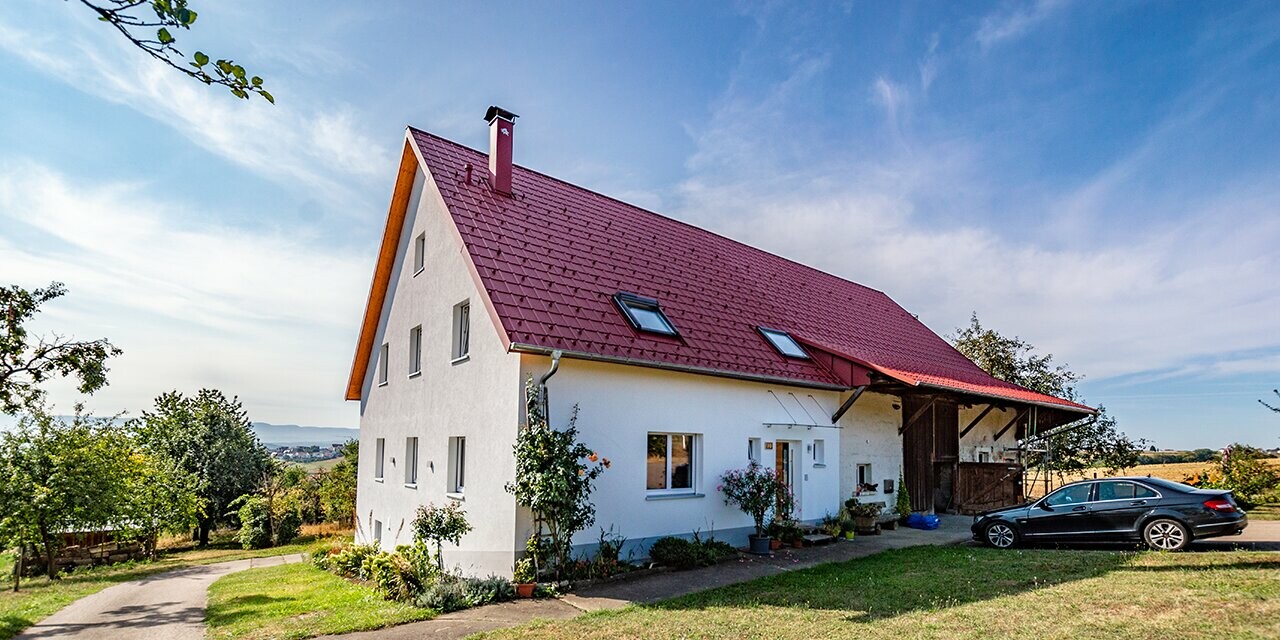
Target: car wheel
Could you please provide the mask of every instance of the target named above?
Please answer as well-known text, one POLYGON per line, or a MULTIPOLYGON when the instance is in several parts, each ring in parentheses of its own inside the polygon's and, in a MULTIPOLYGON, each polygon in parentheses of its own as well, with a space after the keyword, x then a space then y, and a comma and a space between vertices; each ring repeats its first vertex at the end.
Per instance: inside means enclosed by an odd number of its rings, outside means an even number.
POLYGON ((1018 536, 1016 530, 1009 524, 1002 522, 995 522, 990 524, 985 528, 984 535, 985 542, 990 546, 1001 549, 1006 549, 1012 547, 1017 541, 1018 536))
POLYGON ((1152 549, 1167 551, 1177 551, 1183 549, 1190 541, 1190 534, 1186 527, 1178 521, 1170 519, 1157 519, 1147 523, 1143 530, 1143 540, 1152 549))

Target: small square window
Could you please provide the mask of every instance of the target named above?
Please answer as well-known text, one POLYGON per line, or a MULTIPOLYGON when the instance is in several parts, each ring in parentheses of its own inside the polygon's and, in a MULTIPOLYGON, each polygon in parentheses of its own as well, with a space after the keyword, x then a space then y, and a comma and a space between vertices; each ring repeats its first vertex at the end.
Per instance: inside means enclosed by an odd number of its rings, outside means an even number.
POLYGON ((632 326, 638 330, 666 335, 677 335, 677 331, 661 309, 657 300, 628 293, 620 292, 614 296, 614 301, 632 326))
POLYGON ((789 333, 763 327, 758 327, 759 331, 771 344, 776 349, 783 355, 787 357, 802 359, 808 359, 809 355, 789 333))
POLYGON ((380 346, 378 361, 378 385, 384 385, 388 383, 388 366, 389 344, 384 343, 380 346))
POLYGON ((425 232, 415 238, 414 249, 414 262, 413 260, 414 275, 416 275, 424 270, 425 264, 425 251, 426 235, 425 232))
POLYGON ((450 438, 450 464, 449 489, 451 493, 462 494, 465 486, 466 438, 460 436, 450 438))
POLYGON ((412 329, 410 333, 409 358, 410 365, 409 370, 410 375, 421 373, 422 355, 422 327, 419 326, 412 329))
POLYGON ((404 482, 408 485, 416 485, 418 480, 418 437, 406 437, 405 456, 405 477, 404 482))
POLYGON ((374 478, 381 481, 384 477, 385 463, 385 438, 377 438, 375 441, 375 451, 374 478))
POLYGON ((469 353, 470 311, 469 301, 465 301, 454 306, 453 321, 452 359, 456 360, 467 357, 469 353))

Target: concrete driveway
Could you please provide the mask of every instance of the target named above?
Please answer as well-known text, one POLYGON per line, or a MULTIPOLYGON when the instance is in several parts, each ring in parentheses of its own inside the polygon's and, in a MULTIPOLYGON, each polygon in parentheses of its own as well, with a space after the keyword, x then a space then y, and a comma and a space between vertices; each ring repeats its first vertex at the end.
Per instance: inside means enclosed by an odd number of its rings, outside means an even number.
POLYGON ((152 640, 203 640, 205 633, 205 613, 208 587, 221 576, 246 569, 301 562, 304 558, 299 554, 227 562, 179 569, 116 585, 77 601, 31 627, 18 636, 18 640, 52 639, 107 640, 141 639, 152 640))

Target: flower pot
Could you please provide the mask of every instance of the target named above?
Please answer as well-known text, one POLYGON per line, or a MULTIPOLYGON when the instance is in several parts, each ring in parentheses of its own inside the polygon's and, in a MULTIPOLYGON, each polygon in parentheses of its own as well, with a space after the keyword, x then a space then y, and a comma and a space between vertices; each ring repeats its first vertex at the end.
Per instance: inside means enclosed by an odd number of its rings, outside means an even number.
POLYGON ((782 541, 778 539, 770 539, 769 546, 770 550, 779 550, 782 546, 782 541))
POLYGON ((853 540, 855 536, 855 532, 853 531, 846 531, 843 535, 846 540, 853 540))
POLYGON ((759 535, 751 534, 749 537, 749 552, 756 555, 769 555, 773 542, 772 537, 765 535, 759 535))
POLYGON ((793 548, 799 549, 804 547, 804 541, 801 539, 797 539, 792 542, 793 548))
POLYGON ((890 530, 896 530, 898 524, 898 520, 888 520, 881 523, 882 528, 890 530))
POLYGON ((536 587, 536 583, 517 583, 515 586, 517 598, 532 598, 536 587))

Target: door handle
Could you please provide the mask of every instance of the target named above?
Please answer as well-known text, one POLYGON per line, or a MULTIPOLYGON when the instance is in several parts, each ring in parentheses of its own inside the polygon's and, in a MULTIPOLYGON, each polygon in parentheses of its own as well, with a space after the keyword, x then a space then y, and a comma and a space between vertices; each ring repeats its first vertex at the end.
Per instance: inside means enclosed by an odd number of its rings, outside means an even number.
POLYGON ((1080 512, 1085 511, 1087 510, 1087 506, 1082 505, 1071 508, 1073 512, 1080 512))
POLYGON ((1146 504, 1146 500, 1138 500, 1128 503, 1132 506, 1137 506, 1144 505, 1146 504))

